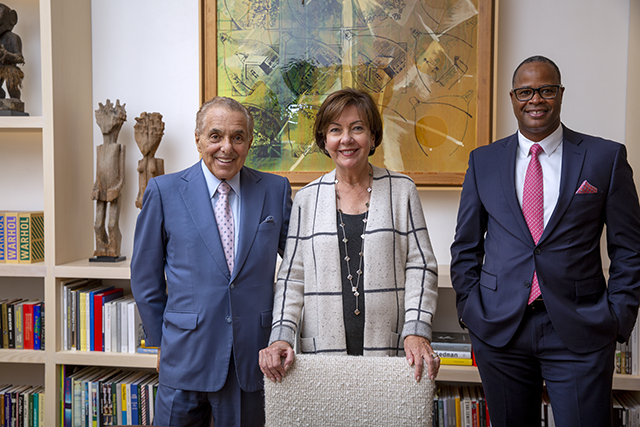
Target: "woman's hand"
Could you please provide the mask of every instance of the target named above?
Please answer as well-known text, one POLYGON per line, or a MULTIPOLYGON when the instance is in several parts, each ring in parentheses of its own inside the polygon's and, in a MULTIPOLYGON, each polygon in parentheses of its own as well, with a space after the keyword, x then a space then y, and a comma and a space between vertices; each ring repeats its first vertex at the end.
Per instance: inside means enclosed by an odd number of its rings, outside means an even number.
POLYGON ((440 366, 440 360, 433 350, 428 340, 423 337, 415 335, 408 335, 404 341, 404 347, 407 360, 411 366, 415 366, 415 377, 416 381, 420 381, 422 375, 423 365, 422 360, 426 362, 429 377, 431 380, 435 380, 440 366))
POLYGON ((280 382, 289 368, 292 364, 294 360, 294 352, 290 344, 284 341, 274 341, 269 347, 262 349, 259 353, 259 363, 262 373, 274 382, 280 382), (282 360, 284 357, 284 363, 282 360))

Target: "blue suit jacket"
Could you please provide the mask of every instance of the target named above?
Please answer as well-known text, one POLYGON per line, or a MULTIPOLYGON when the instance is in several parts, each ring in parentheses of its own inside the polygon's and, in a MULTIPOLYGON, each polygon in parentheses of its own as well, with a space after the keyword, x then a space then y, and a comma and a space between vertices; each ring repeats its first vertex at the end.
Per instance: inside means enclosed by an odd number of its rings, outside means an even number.
POLYGON ((131 287, 151 345, 161 345, 160 383, 173 388, 194 391, 218 391, 225 385, 232 349, 239 383, 243 390, 250 392, 262 389, 263 384, 258 362, 258 351, 267 346, 270 333, 275 269, 278 253, 284 249, 291 207, 291 188, 286 178, 253 170, 245 167, 241 168, 241 214, 234 272, 229 274, 202 168, 198 163, 184 171, 155 178, 150 181, 145 191, 142 209, 137 220, 131 268, 131 287))
POLYGON ((515 333, 524 315, 534 270, 537 271, 541 291, 553 325, 565 345, 574 352, 585 353, 599 349, 616 339, 627 340, 634 326, 640 297, 640 213, 637 194, 624 145, 571 131, 565 127, 559 200, 537 246, 533 242, 517 198, 514 180, 518 139, 516 134, 475 150, 471 154, 461 196, 455 240, 452 246, 451 279, 457 294, 458 315, 470 330, 486 343, 498 347, 506 345, 515 333), (610 265, 608 285, 603 274, 600 246, 601 235, 605 224, 610 265), (599 191, 593 194, 575 194, 585 179, 599 191))

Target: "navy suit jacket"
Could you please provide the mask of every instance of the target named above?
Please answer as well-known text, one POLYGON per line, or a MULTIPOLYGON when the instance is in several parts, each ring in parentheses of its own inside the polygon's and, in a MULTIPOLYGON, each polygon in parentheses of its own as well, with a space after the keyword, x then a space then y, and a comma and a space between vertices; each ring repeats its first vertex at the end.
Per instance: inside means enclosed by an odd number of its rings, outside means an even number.
POLYGON ((142 209, 137 220, 131 268, 131 287, 151 346, 161 346, 160 383, 176 389, 195 391, 218 391, 225 385, 232 349, 240 387, 249 393, 263 388, 263 377, 258 364, 258 351, 267 346, 271 326, 275 269, 278 252, 282 253, 287 235, 291 204, 291 187, 286 178, 253 170, 246 167, 241 168, 241 213, 234 271, 230 274, 225 260, 206 182, 199 162, 184 171, 151 179, 145 191, 142 209))
POLYGON ((564 126, 564 133, 559 200, 538 244, 534 244, 517 198, 514 181, 518 139, 516 134, 475 150, 471 154, 462 191, 455 239, 452 248, 451 279, 456 292, 459 319, 476 335, 491 346, 502 347, 513 337, 524 315, 534 270, 538 276, 540 288, 553 326, 568 349, 578 353, 587 353, 601 348, 615 340, 626 341, 634 327, 640 296, 640 212, 637 194, 624 145, 572 131, 564 126), (606 226, 607 248, 610 264, 608 285, 603 273, 600 244, 604 224, 606 226), (575 194, 585 179, 598 189, 596 194, 575 194))

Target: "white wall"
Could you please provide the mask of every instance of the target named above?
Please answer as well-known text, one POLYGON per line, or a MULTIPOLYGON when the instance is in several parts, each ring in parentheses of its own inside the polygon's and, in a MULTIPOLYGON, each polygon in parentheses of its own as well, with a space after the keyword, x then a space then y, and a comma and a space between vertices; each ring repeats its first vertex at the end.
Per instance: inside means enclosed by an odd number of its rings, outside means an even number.
MULTIPOLYGON (((200 101, 198 0, 185 0, 178 2, 167 0, 92 0, 93 73, 94 109, 108 98, 126 103, 128 118, 120 134, 119 142, 127 146, 127 182, 124 192, 124 204, 120 223, 123 234, 122 253, 130 257, 132 250, 132 237, 138 210, 134 205, 137 189, 137 162, 141 157, 133 136, 134 118, 144 111, 163 113, 166 126, 165 136, 156 157, 165 158, 165 169, 167 173, 183 169, 198 159, 193 137, 194 118, 200 101)), ((513 69, 528 56, 542 54, 556 61, 562 71, 563 83, 567 88, 564 96, 563 121, 572 129, 622 141, 625 136, 627 69, 630 0, 615 0, 604 2, 597 0, 542 0, 535 2, 503 0, 499 4, 496 136, 502 137, 514 132, 516 128, 508 96, 513 69)), ((453 238, 459 197, 459 189, 445 190, 421 190, 421 197, 438 263, 447 265, 450 261, 449 247, 453 238)), ((95 125, 94 146, 103 143, 99 128, 95 125)))

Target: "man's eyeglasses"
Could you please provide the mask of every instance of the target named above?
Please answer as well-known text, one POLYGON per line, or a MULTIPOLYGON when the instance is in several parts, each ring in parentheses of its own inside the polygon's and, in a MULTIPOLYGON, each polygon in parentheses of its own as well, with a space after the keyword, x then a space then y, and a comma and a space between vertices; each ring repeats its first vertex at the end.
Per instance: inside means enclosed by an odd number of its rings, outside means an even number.
POLYGON ((512 89, 511 93, 512 92, 515 96, 518 101, 523 102, 530 101, 537 91, 542 99, 552 99, 556 97, 559 91, 564 86, 560 85, 546 85, 538 88, 528 88, 528 87, 512 89))

